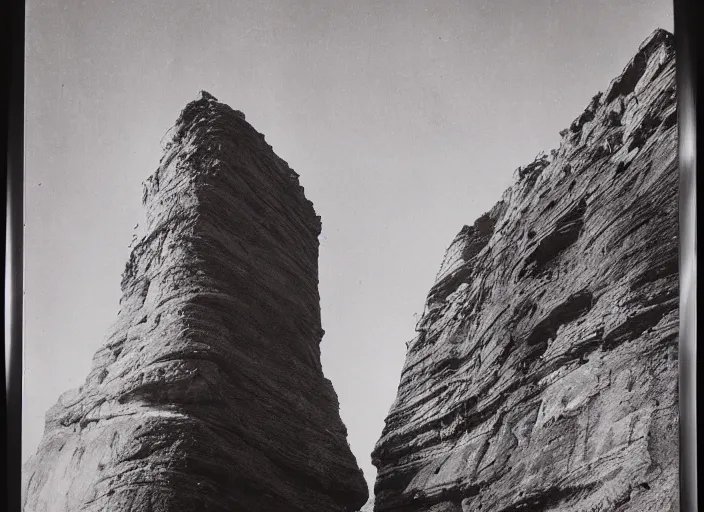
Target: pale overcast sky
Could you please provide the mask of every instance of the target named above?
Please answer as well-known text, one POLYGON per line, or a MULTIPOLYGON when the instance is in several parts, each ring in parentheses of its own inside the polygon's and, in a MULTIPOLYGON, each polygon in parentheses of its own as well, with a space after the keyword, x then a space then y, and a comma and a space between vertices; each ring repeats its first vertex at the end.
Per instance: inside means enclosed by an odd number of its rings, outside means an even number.
POLYGON ((308 1, 281 0, 188 2, 180 0, 27 1, 25 391, 23 458, 35 451, 42 434, 44 414, 62 392, 84 382, 92 357, 117 313, 120 281, 134 227, 142 219, 140 183, 156 169, 160 155, 159 141, 183 108, 202 88, 246 115, 248 120, 296 171, 322 219, 320 285, 323 326, 323 368, 338 394, 351 446, 371 486, 375 473, 369 456, 395 394, 405 350, 445 250, 457 232, 493 206, 509 183, 514 169, 557 145, 558 135, 622 69, 641 43, 657 26, 673 31, 672 2, 663 0, 416 0, 308 1))

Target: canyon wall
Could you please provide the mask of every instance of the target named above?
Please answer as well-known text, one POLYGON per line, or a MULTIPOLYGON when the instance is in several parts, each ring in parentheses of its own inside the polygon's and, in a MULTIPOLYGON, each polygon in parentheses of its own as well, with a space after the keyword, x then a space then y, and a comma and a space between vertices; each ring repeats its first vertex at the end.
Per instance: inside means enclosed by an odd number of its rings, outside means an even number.
POLYGON ((159 169, 145 182, 143 201, 147 218, 136 235, 122 279, 122 297, 117 321, 94 358, 91 372, 81 388, 63 394, 47 415, 44 436, 36 453, 23 470, 23 499, 25 512, 128 511, 328 512, 357 510, 367 501, 367 486, 348 445, 335 391, 322 372, 319 346, 322 336, 318 287, 318 236, 322 225, 295 174, 241 114, 204 92, 199 99, 188 104, 168 135, 159 169))
POLYGON ((491 211, 460 231, 448 249, 405 359, 397 395, 372 457, 377 470, 374 511, 415 512, 611 511, 662 512, 678 510, 678 187, 675 67, 673 35, 659 29, 651 35, 605 92, 596 95, 585 110, 562 134, 560 148, 517 170, 515 183, 491 211))

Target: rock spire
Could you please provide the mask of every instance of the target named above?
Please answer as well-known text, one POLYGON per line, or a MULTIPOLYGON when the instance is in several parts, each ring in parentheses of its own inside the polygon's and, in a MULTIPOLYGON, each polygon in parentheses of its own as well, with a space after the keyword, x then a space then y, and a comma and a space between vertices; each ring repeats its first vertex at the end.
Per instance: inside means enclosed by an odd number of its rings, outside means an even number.
POLYGON ((322 373, 319 344, 322 336, 318 288, 318 240, 321 224, 296 175, 242 115, 205 92, 186 106, 169 135, 158 170, 145 182, 143 200, 147 218, 137 235, 122 278, 122 297, 117 322, 94 357, 92 370, 81 388, 64 393, 46 417, 46 431, 36 454, 26 464, 23 476, 24 512, 128 512, 223 511, 232 512, 344 512, 358 509, 367 500, 368 488, 349 448, 334 389, 322 373))

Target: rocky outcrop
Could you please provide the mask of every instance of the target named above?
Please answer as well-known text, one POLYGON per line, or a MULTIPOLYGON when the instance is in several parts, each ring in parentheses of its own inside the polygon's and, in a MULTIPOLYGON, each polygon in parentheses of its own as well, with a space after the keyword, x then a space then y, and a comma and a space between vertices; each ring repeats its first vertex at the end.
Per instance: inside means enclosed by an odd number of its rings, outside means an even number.
POLYGON ((187 106, 171 131, 159 169, 144 183, 145 224, 137 235, 122 280, 121 308, 116 324, 94 358, 92 370, 81 388, 64 394, 47 414, 44 438, 23 472, 23 499, 25 512, 127 511, 158 512, 191 511, 321 511, 355 511, 367 501, 367 486, 348 445, 334 390, 322 372, 319 346, 322 336, 318 288, 318 237, 321 225, 295 174, 238 112, 205 93, 187 106))
POLYGON ((378 470, 374 510, 401 512, 620 511, 661 512, 678 510, 678 184, 674 46, 672 35, 659 29, 642 44, 635 57, 605 92, 594 97, 583 114, 563 133, 560 148, 517 171, 515 183, 490 212, 461 230, 449 248, 408 351, 397 394, 372 458, 378 470))

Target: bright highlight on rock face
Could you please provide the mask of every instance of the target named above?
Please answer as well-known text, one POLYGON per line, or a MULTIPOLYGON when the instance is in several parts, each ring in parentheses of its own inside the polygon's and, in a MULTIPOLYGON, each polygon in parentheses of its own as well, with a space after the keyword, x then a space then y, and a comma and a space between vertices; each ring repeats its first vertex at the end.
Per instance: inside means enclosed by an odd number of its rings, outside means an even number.
POLYGON ((25 512, 87 512, 262 511, 339 512, 359 509, 367 500, 368 488, 349 448, 334 389, 321 370, 319 344, 322 337, 318 287, 318 237, 321 225, 295 174, 238 112, 206 93, 186 106, 171 133, 160 166, 144 185, 145 220, 123 274, 121 307, 116 324, 94 359, 92 371, 80 389, 65 393, 47 415, 44 438, 23 472, 23 499, 25 512))
POLYGON ((374 510, 401 512, 615 511, 660 512, 678 510, 678 193, 675 67, 673 35, 659 29, 644 42, 634 58, 603 94, 596 95, 584 113, 563 133, 560 148, 517 171, 517 181, 490 212, 461 230, 449 248, 408 351, 397 395, 372 458, 378 470, 374 510))

